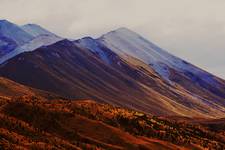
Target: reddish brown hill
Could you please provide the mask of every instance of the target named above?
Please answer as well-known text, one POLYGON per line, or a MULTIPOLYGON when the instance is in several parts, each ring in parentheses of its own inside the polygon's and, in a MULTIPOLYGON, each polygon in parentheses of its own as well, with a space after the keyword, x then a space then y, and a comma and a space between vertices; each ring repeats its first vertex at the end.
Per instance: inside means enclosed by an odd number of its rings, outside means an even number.
POLYGON ((6 78, 0 77, 0 97, 8 99, 10 99, 14 97, 29 95, 29 96, 40 97, 46 99, 50 99, 61 98, 61 97, 53 93, 48 92, 36 89, 26 86, 20 84, 10 80, 6 78))

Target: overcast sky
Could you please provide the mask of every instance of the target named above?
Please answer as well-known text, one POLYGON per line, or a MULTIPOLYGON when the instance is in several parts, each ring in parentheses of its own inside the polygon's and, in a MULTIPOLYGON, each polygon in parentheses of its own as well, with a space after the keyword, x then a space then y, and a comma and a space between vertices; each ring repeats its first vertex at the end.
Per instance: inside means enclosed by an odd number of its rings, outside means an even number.
POLYGON ((126 27, 139 33, 149 40, 157 44, 168 51, 200 67, 225 79, 225 0, 0 0, 0 19, 6 19, 17 24, 36 23, 61 36, 76 39, 87 35, 97 37, 102 34, 120 27, 126 27))

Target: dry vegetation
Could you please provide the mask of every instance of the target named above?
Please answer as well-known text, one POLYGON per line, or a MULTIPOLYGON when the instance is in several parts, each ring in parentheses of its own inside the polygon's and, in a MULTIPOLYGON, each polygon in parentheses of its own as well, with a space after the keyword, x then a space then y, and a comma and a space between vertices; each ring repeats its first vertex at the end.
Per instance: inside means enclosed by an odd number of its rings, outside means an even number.
MULTIPOLYGON (((106 104, 99 104, 89 100, 83 101, 48 100, 36 96, 19 96, 21 97, 5 98, 0 98, 0 149, 91 149, 141 149, 166 149, 199 149, 208 148, 221 150, 225 148, 225 143, 224 128, 216 131, 208 128, 206 124, 202 125, 196 123, 186 123, 183 121, 170 121, 167 119, 154 116, 150 116, 142 113, 113 106, 106 104)), ((223 120, 220 124, 224 124, 223 120)))

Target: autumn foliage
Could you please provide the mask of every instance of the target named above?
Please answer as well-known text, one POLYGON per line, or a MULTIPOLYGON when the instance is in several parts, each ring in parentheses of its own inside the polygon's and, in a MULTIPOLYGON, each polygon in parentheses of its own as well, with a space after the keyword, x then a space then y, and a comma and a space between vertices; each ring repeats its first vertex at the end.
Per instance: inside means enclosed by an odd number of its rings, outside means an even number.
POLYGON ((220 150, 225 148, 225 143, 224 128, 216 131, 205 124, 186 122, 181 120, 171 121, 172 119, 165 118, 148 115, 143 113, 114 106, 107 104, 100 104, 93 101, 86 100, 82 101, 54 100, 47 100, 41 97, 31 96, 19 96, 21 97, 5 98, 1 97, 0 104, 0 149, 7 149, 11 148, 16 149, 96 149, 195 149, 200 149, 207 148, 220 150))

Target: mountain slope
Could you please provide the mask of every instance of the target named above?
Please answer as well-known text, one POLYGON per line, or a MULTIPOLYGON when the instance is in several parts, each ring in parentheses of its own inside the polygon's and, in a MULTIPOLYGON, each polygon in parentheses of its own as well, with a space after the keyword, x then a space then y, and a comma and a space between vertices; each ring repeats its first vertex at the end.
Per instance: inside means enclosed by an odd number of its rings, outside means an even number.
POLYGON ((12 51, 17 47, 24 44, 25 43, 33 39, 33 36, 29 34, 23 30, 18 26, 12 23, 7 21, 8 20, 0 20, 0 57, 1 57, 8 53, 12 51))
POLYGON ((0 36, 0 57, 1 57, 15 49, 18 45, 17 44, 15 41, 9 38, 2 36, 0 36))
POLYGON ((50 32, 38 25, 34 24, 28 24, 20 27, 11 23, 7 21, 1 21, 7 23, 1 23, 4 25, 2 29, 3 32, 4 30, 4 35, 5 35, 9 38, 2 37, 2 39, 0 35, 0 64, 1 64, 21 53, 28 51, 32 51, 42 46, 45 46, 50 45, 58 41, 62 40, 62 38, 50 32), (33 38, 30 38, 19 44, 14 42, 14 36, 19 39, 21 40, 26 39, 26 35, 28 35, 33 38), (19 32, 19 34, 14 34, 12 33, 16 33, 19 32))
POLYGON ((58 95, 53 93, 41 90, 35 89, 34 88, 23 85, 20 84, 6 78, 0 77, 0 97, 3 98, 10 99, 14 97, 27 96, 31 96, 39 97, 43 99, 47 99, 49 100, 59 98, 63 98, 58 95))
POLYGON ((6 20, 0 20, 0 35, 11 39, 15 41, 18 45, 21 45, 31 40, 32 38, 33 40, 33 36, 23 30, 18 26, 6 20))
POLYGON ((0 64, 5 63, 10 59, 19 54, 25 52, 32 51, 42 46, 45 46, 53 44, 58 41, 62 40, 63 39, 59 37, 54 35, 50 36, 51 35, 40 35, 34 38, 34 39, 23 45, 19 47, 17 47, 17 48, 1 57, 0 58, 0 64))
POLYGON ((124 28, 119 28, 119 29, 108 33, 104 35, 98 39, 101 43, 115 52, 121 55, 125 55, 127 54, 137 58, 141 60, 147 64, 151 65, 157 72, 160 75, 165 79, 169 79, 170 80, 169 76, 170 76, 169 68, 175 69, 177 71, 182 72, 184 73, 188 71, 192 72, 194 77, 194 75, 202 77, 202 80, 208 84, 217 85, 218 85, 221 80, 210 74, 200 69, 181 59, 170 54, 164 50, 152 43, 148 41, 136 33, 128 29, 124 28))
POLYGON ((163 50, 154 44, 148 41, 136 33, 128 29, 124 28, 119 28, 119 29, 108 33, 99 38, 98 41, 125 59, 127 55, 129 55, 139 59, 149 65, 149 67, 153 68, 158 75, 170 84, 177 84, 181 86, 188 91, 198 96, 199 94, 203 96, 203 98, 212 100, 213 101, 217 101, 217 100, 225 106, 224 100, 218 100, 221 99, 225 99, 225 81, 197 67, 179 58, 174 56, 163 50), (206 93, 210 93, 211 97, 208 97, 206 93))
POLYGON ((101 47, 105 47, 115 52, 124 60, 131 66, 136 66, 138 70, 143 72, 143 68, 149 71, 147 73, 151 72, 151 76, 143 76, 140 78, 136 77, 133 72, 129 74, 135 79, 158 92, 166 97, 178 102, 187 107, 195 109, 197 105, 201 107, 196 108, 205 111, 202 105, 207 105, 206 111, 212 108, 216 108, 218 103, 220 109, 224 112, 225 101, 224 100, 224 89, 225 81, 216 77, 176 57, 171 55, 153 44, 144 39, 129 29, 122 28, 104 35, 98 39, 93 42, 91 42, 90 38, 84 38, 77 41, 81 45, 101 55, 107 64, 109 62, 106 56, 103 55, 104 51, 95 46, 97 45, 101 45, 101 47), (168 78, 166 79, 158 73, 157 69, 162 70, 169 64, 169 59, 171 59, 170 61, 178 63, 179 62, 186 64, 186 71, 184 67, 183 72, 176 67, 172 68, 168 66, 167 71, 171 74, 170 79, 168 78), (188 72, 200 80, 198 81, 200 82, 194 81, 186 76, 186 72, 188 72), (143 63, 146 60, 139 58, 142 54, 148 61, 152 61, 152 65, 145 65, 149 63, 143 63), (153 74, 157 77, 157 73, 159 76, 160 80, 154 82, 153 83, 151 79, 153 74), (129 56, 134 56, 142 60, 143 62, 141 62, 129 56), (214 82, 214 85, 211 85, 209 81, 214 82), (131 53, 133 49, 136 55, 131 53), (204 79, 208 74, 208 80, 204 79), (150 44, 151 48, 145 46, 150 44), (159 84, 161 80, 164 84, 159 84), (207 85, 203 88, 202 84, 207 85), (158 65, 156 70, 154 66, 158 65), (163 62, 165 65, 161 66, 163 62), (109 44, 106 43, 107 39, 109 44), (153 61, 150 57, 154 58, 153 61), (126 54, 126 50, 128 51, 126 54), (202 80, 199 78, 203 78, 202 80), (143 47, 141 46, 146 45, 143 47), (151 49, 151 51, 148 50, 151 49))
POLYGON ((171 85, 166 82, 148 65, 139 60, 129 56, 129 59, 125 60, 97 41, 90 38, 85 38, 73 42, 66 40, 61 41, 49 46, 40 48, 34 51, 21 54, 15 57, 5 64, 1 65, 0 70, 0 75, 6 77, 23 84, 36 88, 56 93, 69 98, 82 99, 92 99, 133 109, 157 115, 174 115, 208 117, 218 118, 224 116, 225 112, 224 107, 224 102, 221 98, 214 95, 206 94, 206 96, 217 99, 217 101, 201 98, 204 96, 199 93, 197 97, 179 85, 171 85))
MULTIPOLYGON (((21 83, 32 86, 37 88, 54 92, 68 97, 77 98, 93 98, 102 101, 108 101, 106 102, 128 106, 132 104, 138 105, 138 101, 140 99, 144 96, 144 97, 148 97, 148 95, 143 95, 142 88, 133 80, 129 77, 106 64, 98 58, 96 54, 94 54, 88 50, 77 47, 74 43, 67 40, 64 40, 50 46, 41 48, 33 52, 27 53, 22 54, 17 56, 8 63, 1 68, 1 75, 6 76, 21 83), (132 91, 133 95, 127 94, 132 91), (130 104, 125 102, 130 100, 130 104), (16 70, 20 68, 20 71, 16 70)), ((141 107, 146 107, 147 110, 148 105, 144 106, 139 105, 141 107)), ((111 57, 117 59, 116 56, 111 55, 111 57)))
POLYGON ((51 32, 36 24, 27 24, 20 27, 26 32, 30 34, 35 37, 37 37, 41 35, 45 35, 56 36, 55 34, 51 32))

